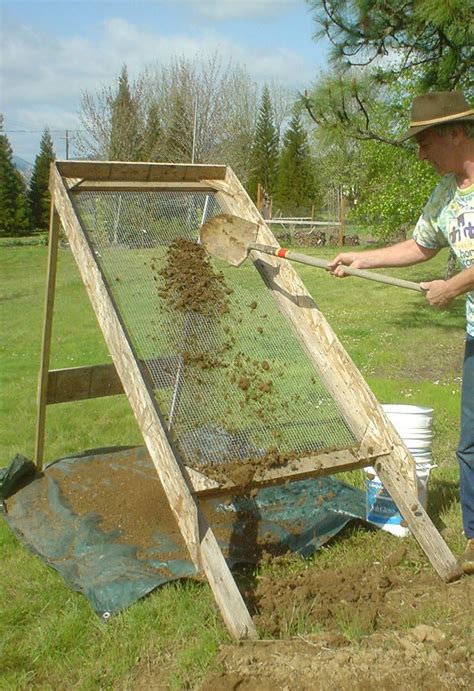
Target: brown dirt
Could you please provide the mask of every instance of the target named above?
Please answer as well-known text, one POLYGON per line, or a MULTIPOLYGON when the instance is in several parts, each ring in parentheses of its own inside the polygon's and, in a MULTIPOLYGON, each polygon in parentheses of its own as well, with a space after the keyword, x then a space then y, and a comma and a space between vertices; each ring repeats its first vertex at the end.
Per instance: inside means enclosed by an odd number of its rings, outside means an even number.
MULTIPOLYGON (((52 464, 37 480, 37 510, 46 517, 53 527, 57 518, 51 511, 48 499, 48 477, 57 483, 64 501, 77 516, 96 515, 98 528, 106 533, 114 533, 114 541, 136 546, 138 558, 145 557, 147 550, 157 544, 157 531, 168 536, 172 544, 178 548, 170 554, 160 550, 161 559, 189 559, 188 552, 153 464, 144 449, 131 449, 119 454, 114 462, 105 462, 102 456, 92 457, 86 462, 75 464, 73 472, 64 472, 62 466, 52 464)), ((229 546, 227 554, 247 554, 255 562, 264 554, 282 554, 282 548, 279 543, 277 534, 258 535, 258 520, 252 512, 246 512, 241 508, 216 512, 211 501, 203 499, 201 505, 204 513, 211 522, 216 537, 229 546), (246 524, 246 533, 234 531, 237 509, 240 522, 246 524)), ((5 503, 7 511, 11 513, 15 511, 16 495, 12 494, 5 503)), ((228 504, 233 503, 234 496, 227 494, 220 497, 219 501, 228 504)))
POLYGON ((474 666, 472 610, 474 599, 474 579, 467 578, 450 585, 444 584, 428 566, 417 574, 403 566, 406 548, 396 549, 382 564, 359 564, 336 569, 312 566, 300 573, 284 577, 260 576, 253 596, 258 613, 255 618, 258 629, 264 637, 270 634, 285 640, 264 640, 223 646, 213 671, 209 673, 200 687, 201 691, 256 690, 291 690, 311 691, 318 689, 344 691, 375 689, 471 689, 474 681, 474 666), (304 629, 313 633, 289 637, 288 627, 298 622, 305 621, 304 629), (428 616, 436 624, 421 623, 428 616))
MULTIPOLYGON (((255 555, 263 562, 258 573, 244 572, 236 576, 263 641, 224 645, 212 668, 199 688, 203 690, 309 690, 317 689, 345 691, 373 689, 469 689, 474 681, 473 622, 474 578, 466 578, 449 585, 442 582, 411 541, 402 543, 378 561, 348 564, 335 568, 314 560, 302 568, 301 561, 291 556, 269 557, 278 552, 268 536, 262 536, 260 543, 255 542, 255 555)), ((143 550, 152 545, 157 524, 166 530, 186 556, 186 550, 151 461, 147 466, 140 457, 136 465, 121 462, 104 464, 99 457, 66 474, 53 465, 44 472, 57 480, 64 496, 77 514, 94 512, 101 516, 101 528, 106 531, 120 531, 119 539, 136 545, 143 550)), ((135 688, 167 688, 161 667, 148 660, 146 669, 137 669, 135 688)), ((217 539, 229 534, 234 519, 224 512, 212 523, 217 539)), ((255 516, 241 513, 240 519, 247 522, 247 529, 240 538, 247 542, 257 535, 255 516)), ((38 511, 47 512, 46 479, 42 477, 45 488, 44 502, 38 502, 38 511)), ((7 509, 14 507, 14 495, 7 501, 7 509)), ((387 537, 388 550, 394 539, 387 537)))
POLYGON ((203 315, 210 316, 228 312, 228 305, 225 297, 233 291, 225 285, 223 274, 215 272, 203 247, 196 243, 179 237, 171 243, 168 249, 166 265, 159 273, 163 280, 163 285, 160 291, 160 295, 169 308, 184 312, 192 311, 203 315))

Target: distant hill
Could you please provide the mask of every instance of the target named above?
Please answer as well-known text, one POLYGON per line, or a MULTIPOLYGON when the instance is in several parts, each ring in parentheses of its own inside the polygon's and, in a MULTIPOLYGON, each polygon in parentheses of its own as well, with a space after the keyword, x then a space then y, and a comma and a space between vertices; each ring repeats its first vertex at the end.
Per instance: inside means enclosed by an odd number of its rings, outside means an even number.
POLYGON ((33 165, 28 162, 20 157, 13 154, 12 158, 12 162, 17 169, 25 179, 28 183, 30 179, 33 171, 33 165))

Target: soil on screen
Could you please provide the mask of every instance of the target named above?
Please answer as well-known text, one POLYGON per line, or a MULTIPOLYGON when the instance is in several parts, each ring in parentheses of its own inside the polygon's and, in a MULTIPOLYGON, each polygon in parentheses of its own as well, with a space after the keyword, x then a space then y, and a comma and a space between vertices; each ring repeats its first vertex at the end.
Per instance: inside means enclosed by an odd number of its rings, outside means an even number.
MULTIPOLYGON (((238 395, 238 405, 234 410, 230 403, 227 413, 229 435, 234 424, 238 424, 240 415, 254 418, 266 425, 277 419, 280 412, 288 418, 288 402, 276 389, 273 379, 279 375, 267 359, 257 360, 234 348, 235 342, 229 323, 222 323, 229 311, 229 300, 234 291, 225 281, 223 274, 215 270, 203 246, 189 240, 178 238, 171 243, 166 254, 166 263, 159 271, 153 262, 151 268, 160 284, 159 293, 163 308, 171 312, 192 313, 213 319, 214 325, 218 325, 225 337, 217 350, 212 344, 197 344, 190 333, 185 346, 177 348, 187 369, 186 378, 196 380, 195 397, 199 396, 199 381, 209 380, 212 371, 220 373, 228 388, 224 398, 231 392, 238 395)), ((291 469, 297 459, 316 454, 314 450, 284 451, 278 447, 278 432, 274 432, 275 441, 256 457, 254 453, 245 454, 240 448, 238 456, 220 463, 203 463, 200 458, 195 459, 184 453, 185 463, 197 469, 208 477, 222 484, 230 481, 244 488, 248 487, 268 469, 284 467, 291 469)), ((249 304, 240 306, 253 314, 259 305, 254 299, 249 304)), ((334 450, 326 447, 318 449, 317 454, 334 450)), ((180 451, 180 441, 178 437, 175 442, 180 451)))

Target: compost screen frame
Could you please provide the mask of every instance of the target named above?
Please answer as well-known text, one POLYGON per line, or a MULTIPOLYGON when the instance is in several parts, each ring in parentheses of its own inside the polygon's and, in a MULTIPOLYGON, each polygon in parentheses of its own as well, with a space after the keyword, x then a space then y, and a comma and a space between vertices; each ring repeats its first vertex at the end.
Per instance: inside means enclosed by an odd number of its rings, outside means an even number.
MULTIPOLYGON (((124 191, 195 190, 212 191, 218 198, 220 207, 226 212, 259 224, 259 243, 277 246, 277 241, 231 169, 227 166, 146 163, 57 161, 52 164, 50 177, 51 211, 47 282, 41 363, 39 377, 35 461, 39 470, 43 462, 47 404, 122 393, 126 394, 193 562, 206 576, 229 632, 235 638, 258 637, 255 626, 200 505, 199 496, 215 492, 238 492, 236 482, 220 483, 185 465, 175 452, 152 390, 146 367, 138 358, 93 250, 75 211, 73 197, 79 190, 124 191), (49 371, 56 270, 60 225, 64 230, 114 364, 49 371)), ((460 573, 456 560, 419 502, 417 497, 414 460, 291 264, 287 261, 252 251, 249 257, 305 351, 309 360, 340 409, 359 443, 356 449, 345 449, 292 460, 289 464, 256 472, 252 483, 257 486, 322 474, 373 466, 397 505, 406 522, 440 576, 445 580, 456 578, 460 573)))

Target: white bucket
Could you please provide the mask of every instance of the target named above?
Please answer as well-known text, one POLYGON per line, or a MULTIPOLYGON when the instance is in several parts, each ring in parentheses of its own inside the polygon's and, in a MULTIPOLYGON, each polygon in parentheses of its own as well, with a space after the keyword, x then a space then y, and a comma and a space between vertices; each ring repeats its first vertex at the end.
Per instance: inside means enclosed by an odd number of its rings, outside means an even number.
POLYGON ((433 408, 410 405, 403 405, 385 404, 381 406, 385 413, 399 433, 402 437, 405 430, 420 430, 432 428, 433 408))
MULTIPOLYGON (((415 460, 418 497, 420 503, 426 510, 428 497, 428 482, 431 469, 437 466, 432 464, 431 449, 433 435, 432 428, 433 408, 408 405, 382 405, 382 408, 409 450, 415 460)), ((403 519, 393 500, 383 485, 373 468, 366 468, 367 478, 366 488, 367 498, 366 512, 367 520, 396 535, 403 537, 409 535, 409 530, 403 524, 403 519)))
POLYGON ((432 439, 420 439, 414 438, 402 437, 403 441, 410 452, 415 452, 419 451, 430 452, 432 444, 432 439))
MULTIPOLYGON (((380 479, 372 467, 366 467, 365 471, 367 475, 366 486, 366 517, 368 521, 393 534, 402 537, 409 535, 409 529, 403 525, 403 518, 391 496, 384 487, 380 479)), ((427 509, 428 491, 428 482, 431 469, 437 466, 428 461, 414 457, 416 466, 416 473, 418 500, 425 510, 427 509)))

